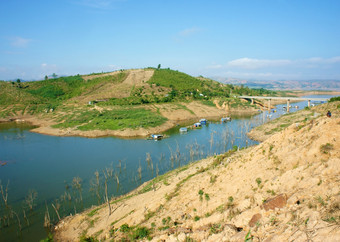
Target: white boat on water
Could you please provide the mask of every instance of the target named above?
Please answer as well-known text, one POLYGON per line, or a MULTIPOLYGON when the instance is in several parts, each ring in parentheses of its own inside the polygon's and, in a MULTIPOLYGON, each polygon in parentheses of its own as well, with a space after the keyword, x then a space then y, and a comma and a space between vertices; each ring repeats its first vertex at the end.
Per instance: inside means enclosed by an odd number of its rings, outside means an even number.
POLYGON ((156 140, 161 140, 164 136, 160 134, 153 134, 149 137, 151 137, 151 139, 156 140))
POLYGON ((189 130, 185 127, 181 127, 179 130, 180 133, 185 133, 189 130))
POLYGON ((198 128, 202 126, 203 125, 199 122, 193 124, 193 128, 198 128))
POLYGON ((221 117, 221 122, 224 122, 231 121, 231 117, 223 117, 222 119, 221 117))
POLYGON ((199 122, 203 125, 205 125, 207 122, 207 120, 205 119, 200 119, 199 122))

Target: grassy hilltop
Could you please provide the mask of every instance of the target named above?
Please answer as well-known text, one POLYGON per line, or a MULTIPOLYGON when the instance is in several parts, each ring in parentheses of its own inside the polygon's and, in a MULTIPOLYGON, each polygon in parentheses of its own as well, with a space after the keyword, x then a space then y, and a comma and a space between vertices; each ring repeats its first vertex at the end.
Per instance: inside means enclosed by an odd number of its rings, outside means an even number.
MULTIPOLYGON (((251 89, 247 87, 224 84, 201 77, 196 78, 181 72, 168 69, 145 68, 147 69, 124 70, 107 73, 96 73, 88 75, 81 75, 62 77, 40 81, 22 82, 6 82, 0 81, 0 119, 9 119, 35 117, 46 121, 44 126, 60 130, 67 129, 71 134, 83 135, 77 131, 106 130, 143 129, 154 128, 173 120, 181 120, 185 118, 196 118, 202 116, 221 116, 223 112, 234 109, 241 110, 252 109, 256 108, 248 102, 242 102, 234 97, 241 94, 250 95, 261 95, 266 94, 275 95, 275 92, 259 89, 251 89), (174 117, 169 113, 177 113, 174 117)), ((41 127, 41 122, 32 121, 41 127)))

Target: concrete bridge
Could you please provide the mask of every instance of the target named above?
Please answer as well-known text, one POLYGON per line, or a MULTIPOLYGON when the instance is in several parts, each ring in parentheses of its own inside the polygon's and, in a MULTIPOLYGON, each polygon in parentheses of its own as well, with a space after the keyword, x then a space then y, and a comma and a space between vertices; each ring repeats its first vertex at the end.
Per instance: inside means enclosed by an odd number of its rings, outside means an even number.
POLYGON ((287 100, 287 112, 289 112, 290 101, 308 101, 308 107, 310 107, 311 100, 312 101, 328 101, 328 99, 326 98, 311 98, 289 97, 273 97, 255 96, 239 96, 239 98, 248 99, 252 100, 251 101, 251 104, 254 104, 254 99, 264 99, 268 100, 268 109, 270 112, 271 106, 271 100, 287 100))

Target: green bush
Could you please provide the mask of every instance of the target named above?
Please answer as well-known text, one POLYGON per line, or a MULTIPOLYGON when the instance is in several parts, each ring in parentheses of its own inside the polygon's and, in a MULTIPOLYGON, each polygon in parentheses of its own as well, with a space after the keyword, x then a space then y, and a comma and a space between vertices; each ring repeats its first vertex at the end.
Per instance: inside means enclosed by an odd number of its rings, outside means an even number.
POLYGON ((136 109, 129 109, 121 108, 123 109, 110 110, 106 110, 100 113, 99 111, 95 110, 76 112, 72 114, 67 116, 64 122, 57 124, 51 127, 58 128, 65 128, 79 126, 78 129, 83 131, 92 130, 119 130, 127 128, 135 129, 140 128, 151 127, 155 127, 160 125, 164 123, 167 119, 160 115, 149 110, 144 109, 140 108, 136 109))
POLYGON ((128 224, 124 224, 120 226, 120 230, 121 232, 126 233, 130 232, 131 229, 128 224))
POLYGON ((340 96, 336 96, 338 97, 334 97, 330 98, 329 102, 331 102, 340 101, 340 96))
POLYGON ((136 240, 145 238, 149 238, 151 233, 149 229, 145 227, 139 227, 135 230, 134 230, 130 236, 130 237, 132 240, 136 240))

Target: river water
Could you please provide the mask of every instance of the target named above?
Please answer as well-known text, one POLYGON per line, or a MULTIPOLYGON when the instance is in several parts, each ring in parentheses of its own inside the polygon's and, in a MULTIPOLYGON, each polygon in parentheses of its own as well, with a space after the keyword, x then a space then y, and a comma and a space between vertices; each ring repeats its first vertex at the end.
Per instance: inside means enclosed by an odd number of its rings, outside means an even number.
MULTIPOLYGON (((9 123, 0 125, 0 175, 1 184, 4 192, 8 183, 8 195, 7 208, 1 197, 0 204, 0 241, 37 241, 47 236, 48 230, 44 229, 44 217, 47 207, 52 222, 56 222, 58 218, 52 203, 56 208, 61 217, 72 213, 79 212, 86 208, 103 202, 104 192, 104 171, 112 170, 112 176, 108 181, 108 187, 109 197, 123 195, 156 176, 176 168, 209 156, 223 153, 235 147, 241 148, 257 144, 257 142, 249 139, 246 134, 254 127, 284 114, 283 105, 277 105, 277 111, 269 116, 267 111, 253 116, 232 116, 232 121, 226 123, 214 122, 209 122, 200 129, 191 129, 185 134, 179 134, 179 126, 167 132, 168 138, 158 141, 139 139, 122 139, 111 137, 100 138, 64 137, 49 136, 30 132, 30 126, 26 124, 9 123), (30 192, 36 195, 32 211, 26 201, 30 192), (78 188, 73 181, 75 177, 80 178, 78 188), (95 174, 96 170, 99 174, 99 187, 95 174)), ((291 108, 291 113, 307 106, 307 101, 292 104, 292 106, 298 105, 299 109, 291 108)))

